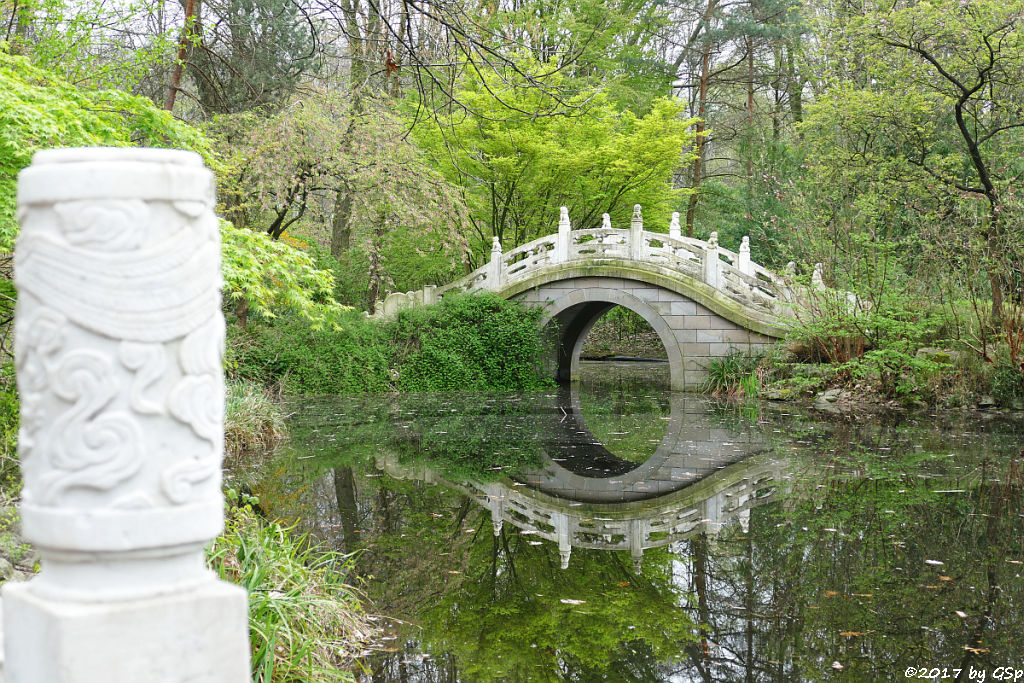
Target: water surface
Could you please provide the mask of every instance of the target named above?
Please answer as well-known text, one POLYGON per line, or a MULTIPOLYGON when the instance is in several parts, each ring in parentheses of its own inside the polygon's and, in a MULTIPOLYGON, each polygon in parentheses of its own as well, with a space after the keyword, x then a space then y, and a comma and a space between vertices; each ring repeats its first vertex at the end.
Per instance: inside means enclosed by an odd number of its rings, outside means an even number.
POLYGON ((323 398, 292 403, 290 450, 274 462, 259 494, 270 513, 303 522, 318 538, 357 557, 375 612, 391 617, 382 646, 363 660, 362 681, 735 681, 904 680, 907 667, 983 669, 1024 665, 1024 531, 1021 466, 1024 430, 1018 417, 930 415, 828 419, 772 405, 734 406, 665 390, 667 372, 657 364, 590 365, 581 386, 532 394, 449 394, 323 398))

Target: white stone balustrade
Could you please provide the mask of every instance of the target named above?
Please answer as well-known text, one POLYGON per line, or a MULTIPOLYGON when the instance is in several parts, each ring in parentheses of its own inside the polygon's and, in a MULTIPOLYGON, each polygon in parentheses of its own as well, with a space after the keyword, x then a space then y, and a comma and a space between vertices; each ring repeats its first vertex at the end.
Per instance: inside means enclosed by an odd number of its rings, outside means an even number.
MULTIPOLYGON (((806 289, 795 285, 795 269, 781 277, 752 261, 749 237, 744 236, 738 252, 730 251, 719 246, 717 232, 712 232, 707 241, 682 236, 678 212, 673 212, 667 233, 645 230, 640 205, 636 205, 628 229, 613 229, 608 213, 603 214, 600 228, 573 230, 567 208, 561 207, 557 231, 504 253, 496 237, 493 243, 489 261, 480 268, 455 282, 440 287, 431 295, 440 298, 450 292, 482 290, 498 291, 532 276, 543 269, 564 264, 608 263, 615 261, 632 262, 657 266, 699 281, 740 304, 781 316, 791 314, 791 304, 806 297, 806 289)), ((428 296, 415 292, 391 294, 380 309, 380 315, 392 315, 401 308, 426 302, 428 296)), ((823 289, 820 268, 815 268, 812 290, 823 289)))
POLYGON ((495 535, 499 534, 506 523, 557 545, 561 568, 568 569, 573 548, 629 551, 635 567, 639 568, 645 550, 662 547, 704 532, 714 536, 729 524, 738 523, 745 533, 748 529, 751 509, 776 500, 778 492, 786 490, 786 463, 777 460, 754 459, 725 468, 711 476, 715 486, 690 487, 671 494, 662 499, 654 498, 638 503, 604 504, 597 513, 586 503, 581 504, 527 489, 523 490, 504 482, 483 483, 471 481, 456 483, 438 477, 428 468, 409 468, 399 464, 397 458, 381 457, 376 460, 378 468, 399 479, 416 479, 443 484, 468 494, 480 505, 489 510, 495 535))
POLYGON ((221 491, 224 395, 222 360, 225 327, 221 312, 220 233, 214 213, 214 180, 198 155, 189 152, 146 149, 68 149, 39 152, 18 180, 18 212, 21 228, 15 252, 15 282, 18 289, 15 342, 22 422, 18 449, 24 477, 21 507, 24 536, 40 551, 42 570, 32 581, 2 587, 6 683, 138 683, 143 681, 240 683, 249 680, 246 595, 240 588, 220 581, 204 566, 204 548, 222 529, 224 504, 221 491))

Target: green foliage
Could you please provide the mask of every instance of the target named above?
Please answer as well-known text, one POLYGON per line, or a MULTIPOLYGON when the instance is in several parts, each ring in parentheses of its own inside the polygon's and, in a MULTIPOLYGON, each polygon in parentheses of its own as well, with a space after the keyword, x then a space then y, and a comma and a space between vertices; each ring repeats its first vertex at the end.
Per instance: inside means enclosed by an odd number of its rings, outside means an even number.
POLYGON ((190 149, 205 153, 206 145, 200 134, 153 105, 149 100, 116 90, 82 91, 46 70, 33 66, 27 59, 0 52, 0 251, 11 251, 18 227, 15 218, 15 188, 18 171, 29 165, 34 151, 51 147, 74 146, 125 146, 136 145, 190 149))
MULTIPOLYGON (((93 88, 112 88, 135 90, 144 84, 153 71, 167 66, 175 52, 176 31, 169 29, 162 32, 153 28, 154 13, 160 13, 154 3, 140 1, 110 3, 98 0, 19 0, 13 3, 5 3, 17 17, 10 18, 25 23, 26 35, 8 34, 10 39, 6 47, 11 53, 28 55, 34 65, 55 73, 68 82, 93 88)), ((0 19, 6 22, 5 7, 0 9, 0 19)))
POLYGON ((186 58, 186 65, 195 82, 199 102, 207 115, 241 112, 259 107, 277 107, 297 88, 301 76, 313 76, 319 69, 320 62, 316 48, 317 39, 309 17, 299 4, 285 0, 207 0, 200 5, 207 15, 202 18, 203 30, 186 58))
POLYGON ((253 324, 246 330, 229 329, 228 364, 230 372, 266 385, 278 384, 285 393, 313 395, 386 391, 393 388, 390 369, 393 352, 385 326, 357 311, 349 311, 334 316, 329 326, 314 328, 305 319, 294 316, 286 316, 267 324, 253 324))
POLYGON ((528 3, 496 6, 486 25, 492 35, 500 35, 529 51, 532 57, 545 65, 548 70, 560 72, 573 88, 601 88, 620 106, 644 113, 654 98, 668 95, 672 72, 658 53, 658 32, 672 25, 671 9, 660 2, 637 2, 630 0, 574 0, 558 4, 528 3), (565 60, 565 54, 574 54, 573 60, 565 60), (642 23, 644 30, 638 32, 637 25, 642 23))
POLYGON ((398 389, 409 391, 482 390, 491 389, 517 390, 546 386, 537 373, 543 347, 537 329, 540 312, 489 294, 448 296, 438 305, 404 310, 392 321, 369 319, 362 312, 350 311, 333 316, 327 326, 315 328, 299 317, 291 316, 269 324, 254 325, 247 331, 232 331, 229 346, 229 369, 236 375, 267 384, 279 383, 285 393, 313 395, 392 391, 398 389))
MULTIPOLYGON (((344 250, 336 260, 327 249, 315 243, 308 246, 306 250, 314 260, 315 267, 319 270, 330 272, 334 278, 333 296, 336 301, 343 305, 359 308, 366 306, 366 296, 369 286, 369 257, 363 249, 355 247, 344 250)), ((408 291, 417 288, 413 286, 399 291, 408 291)))
POLYGON ((317 268, 312 256, 284 242, 273 240, 265 234, 237 228, 222 220, 221 225, 224 286, 225 300, 252 310, 260 317, 272 318, 283 312, 298 314, 313 327, 320 327, 344 309, 333 299, 335 283, 332 273, 317 268))
POLYGON ((1024 407, 1024 373, 1010 361, 1007 354, 999 354, 996 361, 989 371, 989 384, 992 397, 999 405, 1024 407))
POLYGON ((0 381, 0 500, 17 498, 20 490, 21 475, 18 462, 17 445, 20 420, 18 395, 14 385, 14 366, 8 363, 2 367, 0 381))
POLYGON ((538 365, 543 349, 538 327, 542 311, 536 307, 530 309, 492 294, 447 296, 438 306, 408 309, 401 312, 392 326, 393 342, 398 347, 399 387, 407 391, 435 391, 495 389, 514 390, 542 387, 538 365))
POLYGON ((363 617, 358 595, 345 581, 353 565, 350 557, 315 546, 307 536, 279 523, 262 521, 247 505, 230 511, 224 532, 207 551, 207 564, 223 579, 240 585, 248 591, 252 676, 256 683, 314 683, 352 680, 352 675, 341 669, 350 664, 371 631, 363 617))
MULTIPOLYGON (((507 86, 498 74, 490 73, 469 78, 457 97, 482 118, 470 117, 462 110, 455 110, 435 127, 418 129, 419 137, 444 175, 464 191, 470 204, 476 249, 488 249, 493 235, 510 247, 555 230, 560 206, 566 205, 576 228, 600 227, 602 212, 610 213, 614 225, 627 225, 634 203, 643 204, 648 221, 665 223, 680 192, 671 186, 672 173, 693 145, 692 120, 683 118, 680 103, 668 99, 656 100, 647 115, 639 117, 629 111, 618 111, 603 93, 585 90, 566 104, 539 88, 507 86), (532 115, 540 110, 547 116, 532 115)), ((538 72, 542 67, 527 58, 516 63, 523 72, 538 72)))

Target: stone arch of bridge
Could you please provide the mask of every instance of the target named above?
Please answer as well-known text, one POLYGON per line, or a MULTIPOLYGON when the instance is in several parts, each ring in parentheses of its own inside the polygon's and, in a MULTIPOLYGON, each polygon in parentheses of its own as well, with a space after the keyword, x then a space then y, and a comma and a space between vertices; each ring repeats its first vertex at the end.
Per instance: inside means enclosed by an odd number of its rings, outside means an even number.
MULTIPOLYGON (((669 396, 669 414, 665 424, 665 432, 654 452, 644 462, 633 464, 628 471, 614 473, 610 476, 581 474, 566 467, 561 452, 547 448, 542 455, 543 463, 540 467, 519 473, 516 478, 531 489, 557 498, 588 503, 617 503, 655 498, 692 485, 724 467, 765 450, 765 440, 757 431, 748 427, 726 428, 716 427, 708 420, 706 402, 701 398, 677 392, 669 396)), ((569 391, 567 421, 559 424, 566 434, 552 434, 555 440, 580 441, 591 444, 594 452, 603 452, 603 459, 616 458, 603 444, 597 444, 587 424, 582 405, 580 388, 574 386, 569 391)))
POLYGON ((616 306, 621 306, 635 313, 644 319, 658 335, 668 358, 672 389, 681 389, 685 386, 684 377, 684 359, 677 339, 662 315, 648 302, 623 290, 599 287, 570 290, 562 296, 545 303, 542 326, 552 338, 555 357, 551 359, 556 380, 566 382, 579 376, 580 353, 587 335, 595 323, 607 312, 616 306))

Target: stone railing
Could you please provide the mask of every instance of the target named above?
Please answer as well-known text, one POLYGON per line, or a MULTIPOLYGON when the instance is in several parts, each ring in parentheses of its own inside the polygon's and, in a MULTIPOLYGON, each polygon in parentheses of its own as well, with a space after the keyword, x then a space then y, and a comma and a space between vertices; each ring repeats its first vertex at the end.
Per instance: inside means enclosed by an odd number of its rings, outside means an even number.
POLYGON ((664 546, 702 532, 716 536, 728 523, 737 522, 746 533, 751 509, 774 500, 784 480, 785 463, 771 459, 759 458, 734 464, 689 487, 663 497, 640 502, 595 506, 550 496, 538 491, 520 489, 506 481, 485 483, 470 481, 459 484, 447 481, 428 468, 404 467, 394 458, 379 456, 376 463, 378 468, 399 479, 416 479, 431 484, 443 484, 465 493, 490 512, 495 535, 499 534, 505 523, 510 523, 523 533, 557 544, 562 568, 567 568, 573 547, 604 550, 629 551, 635 564, 641 563, 644 550, 664 546))
MULTIPOLYGON (((563 264, 597 264, 611 262, 631 262, 647 264, 700 281, 742 305, 775 315, 785 314, 788 303, 794 300, 795 288, 791 277, 784 278, 751 261, 749 237, 744 237, 738 253, 722 248, 714 231, 707 241, 681 236, 678 212, 673 214, 667 233, 645 230, 640 205, 636 205, 628 230, 613 228, 608 214, 604 214, 602 228, 572 230, 567 207, 562 207, 557 233, 539 238, 504 253, 498 238, 494 237, 490 261, 461 279, 441 287, 429 286, 414 292, 390 294, 377 308, 377 315, 390 316, 402 308, 435 302, 449 292, 478 291, 499 291, 523 281, 546 269, 563 264)), ((820 282, 820 269, 815 270, 820 282)))

